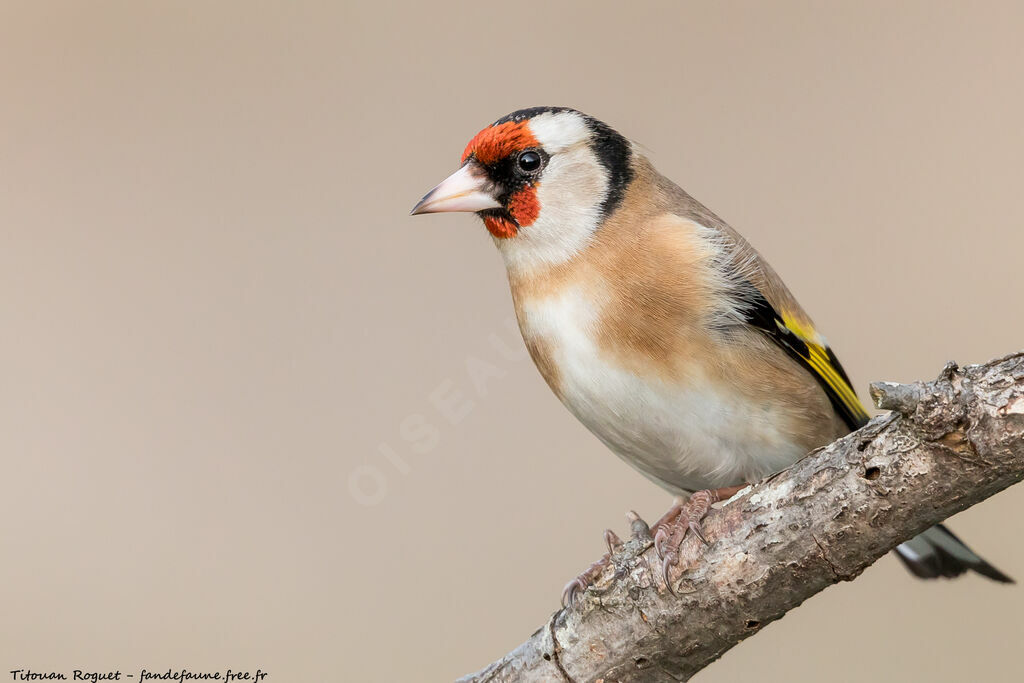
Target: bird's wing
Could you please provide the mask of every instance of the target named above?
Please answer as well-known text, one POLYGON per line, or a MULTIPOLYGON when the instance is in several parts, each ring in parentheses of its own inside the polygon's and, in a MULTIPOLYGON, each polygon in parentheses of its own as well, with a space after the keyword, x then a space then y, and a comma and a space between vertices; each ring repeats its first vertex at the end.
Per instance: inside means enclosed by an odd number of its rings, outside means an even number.
POLYGON ((869 416, 838 359, 802 308, 777 274, 752 246, 729 226, 723 223, 716 227, 718 248, 720 255, 719 266, 725 274, 724 282, 729 283, 726 294, 733 299, 729 307, 734 319, 758 329, 811 374, 828 396, 836 411, 852 432, 867 423, 869 416))
POLYGON ((755 285, 742 291, 746 300, 743 307, 744 321, 761 331, 803 367, 810 372, 826 393, 837 412, 852 431, 868 422, 869 416, 856 394, 846 373, 835 354, 815 330, 812 323, 799 311, 777 310, 755 285))
MULTIPOLYGON (((838 359, 780 278, 743 237, 693 198, 670 182, 664 181, 662 190, 672 203, 674 213, 706 229, 712 269, 720 275, 722 310, 711 320, 726 327, 744 325, 761 332, 811 374, 829 398, 837 413, 851 431, 863 426, 869 418, 838 359)), ((924 578, 956 576, 969 569, 1000 582, 1014 583, 1012 579, 981 558, 941 524, 896 547, 896 553, 915 575, 924 578)))
POLYGON ((746 240, 723 222, 716 226, 719 257, 719 266, 725 274, 723 281, 729 283, 727 295, 732 301, 730 307, 734 320, 751 326, 762 332, 812 375, 828 396, 836 411, 852 432, 867 423, 869 416, 838 359, 802 308, 774 270, 746 240))
POLYGON ((712 267, 721 277, 723 308, 716 321, 724 325, 747 324, 762 332, 812 375, 826 393, 838 414, 852 431, 868 422, 869 416, 856 394, 846 373, 833 352, 775 271, 743 237, 716 215, 671 182, 662 179, 661 190, 675 214, 694 223, 702 228, 713 256, 712 267))

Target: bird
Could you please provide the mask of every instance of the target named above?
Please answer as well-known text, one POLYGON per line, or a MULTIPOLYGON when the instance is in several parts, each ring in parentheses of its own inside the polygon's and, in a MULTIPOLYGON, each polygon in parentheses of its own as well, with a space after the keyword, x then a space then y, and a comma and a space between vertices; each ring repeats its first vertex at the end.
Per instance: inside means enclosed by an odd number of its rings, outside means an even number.
MULTIPOLYGON (((669 511, 650 528, 670 591, 669 569, 679 564, 679 546, 688 533, 706 541, 700 523, 713 504, 866 424, 870 418, 831 347, 772 267, 736 230, 655 169, 640 147, 606 124, 573 108, 546 106, 517 110, 483 129, 464 147, 459 168, 424 196, 411 213, 472 212, 481 218, 506 266, 516 316, 528 353, 551 390, 572 414, 615 454, 675 497, 669 511)), ((956 577, 970 570, 1001 583, 1013 582, 940 523, 894 549, 911 573, 921 578, 956 577)), ((566 585, 562 604, 569 604, 604 571, 618 538, 608 530, 609 553, 566 585)))

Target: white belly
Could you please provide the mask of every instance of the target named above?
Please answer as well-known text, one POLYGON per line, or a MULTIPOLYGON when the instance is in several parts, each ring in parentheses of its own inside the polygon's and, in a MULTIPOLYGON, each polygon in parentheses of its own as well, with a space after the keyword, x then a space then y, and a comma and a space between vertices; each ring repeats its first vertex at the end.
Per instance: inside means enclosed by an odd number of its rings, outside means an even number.
POLYGON ((564 403, 586 427, 620 457, 666 489, 676 493, 748 483, 787 466, 804 455, 803 449, 778 429, 782 419, 768 406, 754 404, 740 389, 709 382, 699 363, 693 363, 686 380, 668 380, 654 373, 643 377, 619 366, 596 346, 593 333, 598 304, 579 290, 567 289, 552 297, 522 302, 520 323, 525 337, 540 340, 549 351, 558 370, 559 390, 564 403))

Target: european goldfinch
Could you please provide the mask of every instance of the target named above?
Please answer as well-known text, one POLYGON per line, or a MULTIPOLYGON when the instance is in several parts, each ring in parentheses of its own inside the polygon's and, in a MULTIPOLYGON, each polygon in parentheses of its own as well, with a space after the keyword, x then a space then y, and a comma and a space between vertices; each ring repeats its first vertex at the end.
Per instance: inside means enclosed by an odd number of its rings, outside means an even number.
MULTIPOLYGON (((473 211, 481 217, 505 262, 518 323, 530 355, 552 391, 579 420, 617 455, 656 483, 681 498, 652 528, 668 585, 668 569, 678 562, 678 548, 688 531, 704 539, 699 523, 712 503, 797 461, 800 457, 867 423, 868 417, 838 359, 777 274, 736 231, 660 173, 636 147, 608 125, 570 108, 540 107, 516 111, 482 130, 466 146, 460 168, 426 195, 411 213, 473 211)), ((970 569, 1000 582, 1012 581, 939 525, 896 548, 910 571, 921 578, 955 577, 970 569)), ((563 598, 570 600, 600 572, 605 558, 568 585, 563 598)))

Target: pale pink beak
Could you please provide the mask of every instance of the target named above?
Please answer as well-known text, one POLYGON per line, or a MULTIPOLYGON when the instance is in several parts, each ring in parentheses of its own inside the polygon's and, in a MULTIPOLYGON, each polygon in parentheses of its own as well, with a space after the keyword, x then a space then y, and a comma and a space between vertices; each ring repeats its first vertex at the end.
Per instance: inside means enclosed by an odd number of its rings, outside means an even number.
POLYGON ((494 195, 496 188, 485 172, 476 162, 470 161, 427 193, 412 210, 411 215, 440 212, 474 212, 490 209, 501 208, 502 204, 495 199, 494 195))

